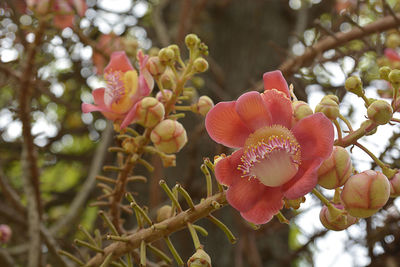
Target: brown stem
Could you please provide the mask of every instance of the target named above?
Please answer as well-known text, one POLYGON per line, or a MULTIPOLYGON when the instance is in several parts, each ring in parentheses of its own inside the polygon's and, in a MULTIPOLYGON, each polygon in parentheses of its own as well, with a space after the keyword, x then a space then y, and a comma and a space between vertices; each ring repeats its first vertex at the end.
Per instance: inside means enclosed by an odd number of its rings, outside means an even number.
POLYGON ((179 230, 186 228, 188 222, 192 223, 202 218, 206 217, 215 210, 212 204, 214 200, 222 205, 226 204, 225 192, 222 192, 207 198, 199 204, 193 209, 189 209, 171 218, 156 224, 153 226, 139 231, 125 237, 130 241, 126 242, 118 241, 104 248, 104 253, 99 253, 91 259, 85 266, 88 267, 100 266, 109 253, 113 253, 113 258, 116 259, 129 252, 139 247, 142 240, 148 244, 166 237, 179 230))

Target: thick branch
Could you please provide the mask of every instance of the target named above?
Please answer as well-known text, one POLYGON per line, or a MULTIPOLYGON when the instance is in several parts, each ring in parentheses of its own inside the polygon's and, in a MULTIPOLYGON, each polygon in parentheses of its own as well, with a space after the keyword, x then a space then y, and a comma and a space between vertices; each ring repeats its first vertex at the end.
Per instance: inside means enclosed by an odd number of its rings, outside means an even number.
POLYGON ((138 232, 127 236, 128 242, 120 242, 122 241, 115 242, 105 248, 104 249, 104 253, 99 253, 89 261, 86 265, 88 267, 100 266, 108 254, 113 253, 113 258, 117 259, 128 252, 139 247, 142 240, 148 244, 167 236, 171 235, 173 233, 185 228, 188 222, 194 222, 209 215, 211 212, 216 211, 212 204, 215 201, 225 206, 226 202, 225 193, 219 193, 206 199, 196 206, 194 210, 189 209, 169 219, 156 224, 152 227, 141 230, 138 232))

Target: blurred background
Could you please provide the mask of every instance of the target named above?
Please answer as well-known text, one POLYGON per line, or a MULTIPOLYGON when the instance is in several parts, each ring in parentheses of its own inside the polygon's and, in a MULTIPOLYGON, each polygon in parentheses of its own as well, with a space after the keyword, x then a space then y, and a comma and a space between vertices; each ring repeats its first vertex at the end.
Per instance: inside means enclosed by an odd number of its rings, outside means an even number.
MULTIPOLYGON (((378 68, 384 64, 399 68, 399 63, 384 57, 384 48, 400 48, 400 19, 392 17, 400 8, 397 0, 262 0, 243 1, 237 0, 87 0, 84 12, 80 14, 80 6, 70 5, 73 22, 67 26, 51 20, 39 33, 40 21, 39 2, 35 4, 21 0, 0 0, 0 223, 9 225, 14 233, 9 243, 0 246, 0 266, 26 266, 30 238, 27 228, 27 212, 30 202, 24 183, 24 134, 23 120, 30 120, 34 163, 38 179, 40 185, 42 233, 44 240, 41 244, 43 266, 63 266, 56 251, 62 249, 86 259, 90 256, 88 251, 74 248, 73 239, 83 236, 78 230, 78 225, 83 225, 90 233, 95 229, 105 229, 97 214, 101 200, 96 200, 103 188, 96 186, 94 176, 103 173, 102 166, 119 160, 106 148, 119 141, 113 137, 112 125, 99 113, 81 114, 81 102, 92 102, 91 91, 104 83, 101 74, 112 51, 125 50, 133 62, 138 48, 155 55, 159 49, 175 42, 185 55, 184 38, 187 33, 196 33, 209 48, 209 71, 192 80, 194 103, 200 95, 209 95, 216 102, 234 100, 245 91, 262 90, 262 73, 280 68, 289 83, 294 85, 295 93, 300 100, 308 101, 313 108, 325 94, 335 94, 342 100, 341 111, 357 127, 365 114, 362 100, 347 94, 343 86, 346 78, 354 73, 361 76, 368 97, 383 96, 388 88, 379 78, 378 68), (29 94, 28 102, 21 102, 23 94, 29 94)), ((255 232, 234 209, 227 207, 215 213, 232 231, 239 240, 235 245, 231 245, 222 231, 205 220, 198 223, 209 231, 208 237, 201 239, 215 266, 255 267, 268 266, 400 266, 400 217, 398 201, 391 199, 381 212, 341 232, 326 232, 319 221, 320 203, 308 194, 299 211, 284 210, 285 217, 292 219, 290 225, 281 224, 276 218, 255 232)), ((158 157, 148 158, 156 170, 150 174, 143 168, 135 168, 135 175, 147 176, 147 183, 136 182, 129 185, 129 191, 134 193, 139 204, 147 206, 152 216, 167 200, 157 183, 161 178, 171 185, 180 182, 197 202, 206 194, 205 181, 199 167, 205 157, 213 158, 216 154, 233 152, 214 143, 208 136, 205 130, 203 117, 188 113, 181 121, 187 130, 189 142, 177 157, 177 167, 164 169, 158 157)), ((400 167, 398 140, 400 135, 397 127, 381 127, 375 136, 362 140, 378 156, 394 167, 400 167)), ((182 230, 171 237, 182 258, 187 259, 193 253, 189 233, 182 230)), ((358 172, 377 167, 355 147, 352 159, 358 172)), ((131 228, 136 224, 133 214, 123 213, 124 227, 131 228)), ((165 245, 160 243, 159 247, 165 250, 165 245)))

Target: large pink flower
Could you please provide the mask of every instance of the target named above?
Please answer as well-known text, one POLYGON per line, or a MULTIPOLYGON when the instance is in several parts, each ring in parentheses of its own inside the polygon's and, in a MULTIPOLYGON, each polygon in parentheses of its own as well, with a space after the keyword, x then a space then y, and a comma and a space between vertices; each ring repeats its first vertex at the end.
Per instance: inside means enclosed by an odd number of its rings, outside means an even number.
POLYGON ((99 111, 107 118, 114 121, 121 121, 121 128, 124 128, 134 120, 136 103, 144 97, 150 94, 154 86, 154 81, 152 77, 145 67, 148 57, 144 55, 142 51, 139 51, 137 56, 140 67, 140 75, 138 76, 136 71, 132 66, 124 51, 112 53, 110 62, 104 70, 104 77, 107 83, 106 88, 101 88, 93 90, 92 94, 94 99, 95 105, 86 103, 82 103, 82 111, 86 113, 95 111, 99 111))
POLYGON ((229 156, 218 161, 215 168, 215 173, 218 181, 228 187, 226 196, 230 205, 237 209, 246 220, 258 224, 267 223, 283 207, 283 197, 290 199, 296 199, 310 192, 318 184, 317 171, 323 160, 329 157, 333 147, 334 135, 332 123, 321 113, 311 115, 293 124, 293 109, 287 84, 280 71, 274 71, 264 74, 264 93, 253 92, 245 93, 235 101, 218 103, 206 116, 206 128, 211 138, 217 142, 229 147, 239 149, 229 156))

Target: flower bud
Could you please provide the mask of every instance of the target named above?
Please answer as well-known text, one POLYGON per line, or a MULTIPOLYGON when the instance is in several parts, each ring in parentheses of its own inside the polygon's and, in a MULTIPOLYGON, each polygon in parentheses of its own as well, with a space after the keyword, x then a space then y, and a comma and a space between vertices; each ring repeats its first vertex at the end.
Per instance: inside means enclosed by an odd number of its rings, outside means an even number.
POLYGON ((302 197, 295 199, 284 199, 284 202, 285 208, 292 208, 296 210, 300 208, 301 203, 304 203, 306 199, 303 195, 302 197))
POLYGON ((346 182, 351 175, 353 168, 350 155, 347 150, 339 146, 334 146, 332 153, 329 158, 324 161, 318 170, 318 184, 323 187, 327 189, 334 189, 341 186, 346 183, 346 182))
POLYGON ((399 171, 389 180, 390 184, 390 197, 395 197, 400 196, 400 171, 399 171))
POLYGON ((364 92, 361 79, 357 76, 352 76, 348 78, 347 78, 345 82, 345 86, 346 90, 355 94, 360 97, 362 97, 363 94, 364 96, 364 92))
POLYGON ((193 67, 195 71, 200 73, 203 72, 207 71, 208 67, 208 61, 203 58, 200 57, 196 59, 195 60, 193 63, 193 67))
POLYGON ((338 104, 339 104, 339 100, 338 96, 330 94, 331 95, 326 95, 321 99, 325 100, 323 99, 329 99, 334 101, 338 104))
POLYGON ((394 33, 392 34, 391 34, 387 37, 386 42, 385 41, 387 47, 394 49, 400 46, 400 38, 399 34, 395 33, 394 33))
POLYGON ((379 69, 380 78, 385 80, 388 81, 389 81, 389 73, 391 72, 391 68, 387 66, 384 66, 379 69))
POLYGON ((345 184, 342 191, 341 196, 342 201, 349 214, 355 217, 362 218, 366 218, 371 216, 377 212, 381 208, 385 205, 389 198, 390 192, 390 184, 386 176, 379 172, 371 170, 368 170, 361 173, 351 176, 345 184))
POLYGON ((318 105, 316 106, 315 111, 316 112, 322 112, 325 116, 331 120, 335 120, 340 114, 339 106, 337 102, 336 102, 332 99, 328 97, 324 97, 318 105))
POLYGON ((339 231, 346 229, 350 226, 357 222, 357 218, 354 217, 350 215, 345 211, 343 206, 339 204, 331 204, 334 206, 326 207, 328 206, 323 206, 320 212, 320 220, 324 227, 330 230, 339 231))
POLYGON ((200 43, 200 41, 199 37, 195 34, 188 34, 185 38, 185 42, 186 46, 190 49, 195 47, 196 45, 200 43))
POLYGON ((208 47, 205 43, 201 42, 199 46, 199 50, 202 55, 207 56, 208 56, 209 52, 208 47))
POLYGON ((400 85, 400 70, 396 69, 393 69, 389 74, 388 76, 389 80, 392 84, 394 87, 398 88, 400 85))
POLYGON ((210 109, 214 106, 214 104, 211 98, 207 96, 201 96, 198 101, 196 105, 197 111, 197 113, 202 114, 200 115, 206 116, 206 115, 210 109))
POLYGON ((163 206, 157 210, 157 218, 156 216, 157 222, 159 222, 164 221, 172 216, 172 207, 169 205, 165 205, 163 206))
POLYGON ((390 104, 387 102, 383 100, 377 100, 370 104, 367 110, 367 112, 368 118, 379 125, 383 125, 387 123, 391 120, 393 114, 393 110, 390 104))
POLYGON ((169 119, 164 120, 155 127, 151 133, 150 137, 156 148, 165 153, 175 153, 181 150, 186 143, 187 139, 186 131, 180 122, 169 119))
POLYGON ((302 101, 293 101, 292 103, 293 111, 293 115, 296 122, 308 116, 313 114, 313 112, 309 105, 306 102, 302 101))
POLYGON ((175 80, 174 80, 172 72, 168 69, 161 75, 160 79, 161 85, 162 83, 163 88, 168 89, 173 89, 175 86, 175 80))
POLYGON ((169 45, 168 48, 172 50, 173 50, 175 59, 176 61, 180 56, 180 51, 179 47, 175 44, 171 45, 169 45))
POLYGON ((7 225, 5 224, 1 224, 0 227, 0 243, 7 243, 11 238, 12 232, 11 228, 7 225))
POLYGON ((159 51, 158 56, 160 61, 164 63, 171 61, 175 58, 175 54, 173 50, 169 48, 163 48, 159 51))
POLYGON ((165 70, 165 65, 163 65, 158 57, 150 57, 146 64, 146 67, 148 71, 149 71, 151 75, 156 76, 161 75, 165 70))
POLYGON ((211 267, 211 259, 209 255, 202 249, 197 249, 196 253, 193 254, 189 259, 187 263, 187 266, 190 267, 211 267))
POLYGON ((163 93, 160 91, 156 94, 156 98, 159 102, 164 103, 168 102, 171 98, 173 94, 173 92, 171 90, 165 89, 164 88, 163 93))
POLYGON ((150 97, 145 97, 137 104, 137 108, 135 116, 137 119, 137 123, 138 123, 145 127, 153 127, 157 125, 164 117, 165 113, 164 107, 156 98, 150 97))

